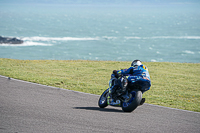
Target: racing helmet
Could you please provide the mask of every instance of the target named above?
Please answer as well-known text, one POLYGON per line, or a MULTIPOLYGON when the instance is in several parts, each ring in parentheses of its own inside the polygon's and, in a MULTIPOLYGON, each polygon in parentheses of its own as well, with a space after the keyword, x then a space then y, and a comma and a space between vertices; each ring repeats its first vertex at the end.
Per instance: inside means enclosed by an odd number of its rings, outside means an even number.
POLYGON ((142 65, 142 62, 139 60, 135 60, 131 63, 131 67, 132 65, 133 67, 142 65))

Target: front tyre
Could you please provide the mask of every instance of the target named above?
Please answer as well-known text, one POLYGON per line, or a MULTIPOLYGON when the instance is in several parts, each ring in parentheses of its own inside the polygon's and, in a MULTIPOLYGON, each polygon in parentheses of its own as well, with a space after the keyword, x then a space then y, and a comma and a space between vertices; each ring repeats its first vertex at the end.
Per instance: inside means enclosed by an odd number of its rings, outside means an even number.
POLYGON ((100 97, 98 103, 98 104, 100 108, 104 108, 108 106, 107 99, 109 93, 109 89, 110 88, 106 89, 100 97))
POLYGON ((132 95, 129 101, 125 102, 122 103, 122 110, 125 112, 131 112, 137 108, 139 106, 142 99, 142 92, 139 90, 135 90, 131 92, 132 95))

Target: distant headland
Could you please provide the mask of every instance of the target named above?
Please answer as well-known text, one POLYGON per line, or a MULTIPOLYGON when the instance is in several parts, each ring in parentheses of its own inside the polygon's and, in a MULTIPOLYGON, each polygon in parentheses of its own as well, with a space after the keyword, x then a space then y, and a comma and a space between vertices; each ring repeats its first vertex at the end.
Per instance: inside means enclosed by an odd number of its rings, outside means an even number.
POLYGON ((17 39, 18 38, 4 37, 0 36, 0 44, 22 44, 23 42, 23 40, 17 39))

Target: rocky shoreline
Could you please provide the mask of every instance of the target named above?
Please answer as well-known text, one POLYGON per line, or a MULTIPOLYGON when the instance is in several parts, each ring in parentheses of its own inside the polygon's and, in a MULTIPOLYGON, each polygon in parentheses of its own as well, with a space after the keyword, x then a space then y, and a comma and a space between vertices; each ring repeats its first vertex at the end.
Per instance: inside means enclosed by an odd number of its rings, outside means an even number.
POLYGON ((21 44, 25 41, 15 38, 5 37, 0 36, 0 44, 21 44))

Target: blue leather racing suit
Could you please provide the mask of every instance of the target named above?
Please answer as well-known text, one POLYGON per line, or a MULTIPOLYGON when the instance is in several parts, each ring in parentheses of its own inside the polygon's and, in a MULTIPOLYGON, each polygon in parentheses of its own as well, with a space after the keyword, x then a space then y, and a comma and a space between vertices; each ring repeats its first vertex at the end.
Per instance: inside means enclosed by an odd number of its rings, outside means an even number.
POLYGON ((145 65, 141 65, 139 66, 131 67, 127 69, 119 70, 117 70, 117 74, 120 74, 126 76, 128 81, 129 87, 139 87, 141 89, 142 93, 143 93, 148 90, 150 89, 151 83, 150 77, 147 67, 145 65))

